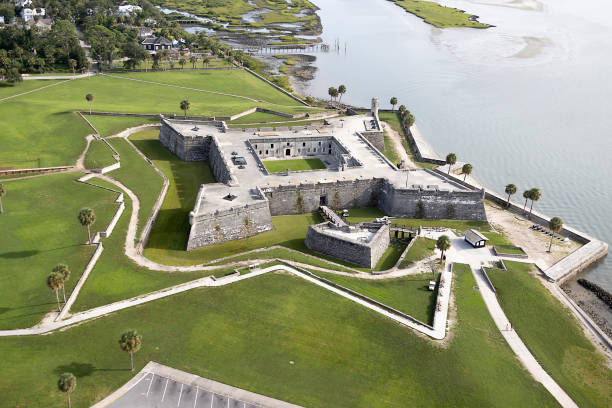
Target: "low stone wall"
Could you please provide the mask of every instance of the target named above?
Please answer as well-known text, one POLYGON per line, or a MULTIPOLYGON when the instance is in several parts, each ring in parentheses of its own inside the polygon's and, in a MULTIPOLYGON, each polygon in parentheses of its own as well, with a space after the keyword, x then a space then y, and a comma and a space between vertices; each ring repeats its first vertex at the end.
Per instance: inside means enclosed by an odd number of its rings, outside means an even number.
POLYGON ((240 207, 234 207, 228 210, 220 211, 204 214, 197 214, 192 222, 187 249, 190 250, 219 243, 246 238, 273 229, 272 221, 267 201, 263 198, 261 202, 240 207))
POLYGON ((390 242, 389 229, 389 225, 381 225, 376 233, 369 242, 360 242, 356 240, 349 239, 345 239, 328 231, 331 228, 337 228, 328 222, 309 226, 305 241, 306 246, 313 251, 368 268, 374 268, 382 255, 388 247, 390 242))
POLYGON ((75 168, 75 166, 55 166, 57 167, 34 168, 24 169, 20 169, 0 170, 0 176, 13 175, 25 174, 34 173, 40 173, 57 172, 62 171, 71 170, 75 168))

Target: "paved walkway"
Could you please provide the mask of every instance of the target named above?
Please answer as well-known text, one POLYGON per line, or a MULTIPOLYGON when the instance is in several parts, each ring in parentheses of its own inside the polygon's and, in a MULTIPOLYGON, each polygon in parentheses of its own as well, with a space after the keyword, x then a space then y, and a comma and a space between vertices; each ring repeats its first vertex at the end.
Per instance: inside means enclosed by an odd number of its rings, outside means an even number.
MULTIPOLYGON (((412 328, 435 339, 441 339, 445 337, 446 321, 441 321, 432 329, 390 312, 378 306, 325 283, 286 265, 275 265, 264 269, 256 270, 244 275, 220 278, 216 280, 210 277, 203 278, 157 291, 149 294, 132 298, 102 306, 75 314, 63 320, 48 322, 47 324, 32 328, 0 331, 0 337, 36 335, 42 334, 73 325, 114 312, 170 296, 200 287, 216 287, 223 286, 262 275, 269 272, 282 271, 290 273, 374 311, 401 324, 412 328)), ((450 295, 450 284, 444 289, 449 293, 445 295, 447 306, 450 295)))
POLYGON ((84 78, 95 75, 95 73, 89 72, 83 74, 69 75, 59 75, 37 76, 24 76, 21 78, 25 81, 26 80, 47 80, 70 79, 75 79, 84 78))
POLYGON ((495 294, 490 287, 483 276, 479 266, 476 268, 470 265, 474 277, 477 283, 480 292, 492 318, 506 341, 522 364, 529 372, 535 380, 541 383, 559 403, 564 408, 578 407, 577 405, 553 379, 544 370, 527 348, 518 335, 514 330, 505 330, 510 323, 500 305, 495 294))

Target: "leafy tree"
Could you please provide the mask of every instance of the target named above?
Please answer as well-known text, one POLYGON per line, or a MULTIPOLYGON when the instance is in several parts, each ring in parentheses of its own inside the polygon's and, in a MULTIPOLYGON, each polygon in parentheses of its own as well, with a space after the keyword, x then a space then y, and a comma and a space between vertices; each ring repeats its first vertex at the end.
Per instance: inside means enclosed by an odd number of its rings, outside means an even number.
POLYGON ((82 226, 86 226, 87 228, 89 241, 88 239, 89 244, 91 244, 91 238, 90 227, 95 223, 96 217, 93 209, 89 208, 81 209, 78 215, 78 219, 82 226))
POLYGON ((510 205, 510 197, 517 192, 517 188, 516 185, 512 184, 508 184, 505 188, 505 193, 508 194, 507 203, 507 207, 511 206, 510 205))
POLYGON ((446 235, 442 235, 437 239, 436 243, 436 247, 441 251, 441 261, 444 257, 444 252, 451 248, 451 243, 450 238, 446 235))
POLYGON ((70 271, 67 265, 63 264, 58 264, 52 269, 52 273, 56 273, 60 275, 62 282, 63 301, 66 303, 65 286, 66 282, 69 280, 70 276, 70 271))
POLYGON ((180 109, 184 111, 184 112, 185 120, 187 116, 187 112, 190 108, 190 102, 187 100, 182 100, 180 103, 180 109))
POLYGON ((473 167, 470 163, 463 164, 462 171, 464 175, 464 182, 466 179, 466 177, 472 173, 473 167))
POLYGON ((559 217, 554 217, 550 219, 549 223, 549 227, 552 232, 550 241, 549 246, 548 252, 551 252, 552 248, 552 244, 555 232, 559 232, 562 229, 563 225, 562 219, 559 217))
POLYGON ((76 377, 71 373, 67 372, 60 375, 58 382, 58 386, 59 390, 67 394, 67 404, 68 408, 71 408, 71 403, 70 394, 75 390, 77 383, 76 377))
POLYGON ((446 165, 447 163, 449 167, 448 170, 448 174, 450 174, 451 166, 455 164, 457 160, 456 154, 454 153, 449 153, 446 157, 446 165))
POLYGON ((347 91, 347 89, 345 85, 340 85, 337 90, 339 95, 340 95, 340 100, 341 102, 342 95, 346 93, 347 91))
POLYGON ((124 62, 124 66, 129 69, 133 69, 139 64, 146 59, 149 54, 136 40, 132 40, 125 43, 122 50, 124 58, 125 57, 129 59, 124 62))
POLYGON ((3 184, 0 184, 0 214, 4 213, 3 212, 2 198, 6 195, 6 189, 3 184))
POLYGON ((538 201, 541 197, 541 193, 539 189, 537 188, 532 188, 530 191, 531 206, 530 209, 529 218, 531 218, 533 206, 535 201, 538 201))
POLYGON ((62 277, 59 273, 55 272, 51 272, 47 277, 46 282, 47 287, 52 290, 55 291, 57 303, 58 311, 59 313, 61 310, 59 298, 59 290, 62 286, 62 277))
POLYGON ((189 61, 192 65, 193 70, 194 69, 196 68, 196 64, 198 60, 197 57, 192 55, 189 59, 189 61))
POLYGON ((88 30, 87 36, 87 40, 91 47, 91 56, 100 63, 105 62, 110 66, 117 52, 117 46, 120 42, 117 33, 101 25, 97 25, 88 30))
POLYGON ((129 330, 124 332, 119 340, 119 344, 122 350, 129 353, 130 357, 130 361, 131 371, 134 371, 133 353, 137 352, 142 346, 142 336, 134 330, 129 330))
POLYGON ((392 106, 392 111, 394 111, 394 107, 397 105, 398 101, 397 97, 391 97, 390 102, 390 103, 392 106))
POLYGON ((94 98, 94 95, 92 94, 87 94, 85 97, 86 101, 88 101, 90 106, 90 115, 92 112, 92 106, 94 98))

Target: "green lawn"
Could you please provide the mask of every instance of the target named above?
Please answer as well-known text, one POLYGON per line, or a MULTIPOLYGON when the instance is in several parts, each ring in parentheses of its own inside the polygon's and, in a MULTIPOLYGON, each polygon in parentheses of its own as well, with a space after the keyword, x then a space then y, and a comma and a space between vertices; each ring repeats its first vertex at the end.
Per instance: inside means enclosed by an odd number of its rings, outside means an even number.
POLYGON ((427 23, 439 28, 459 27, 480 28, 488 28, 489 25, 473 20, 475 16, 464 12, 458 9, 441 5, 436 2, 419 0, 391 0, 399 6, 403 8, 408 12, 421 18, 427 23))
POLYGON ((406 247, 406 244, 398 242, 392 241, 388 248, 383 254, 377 263, 375 268, 372 270, 377 271, 384 271, 389 269, 393 267, 397 262, 401 255, 404 251, 406 247))
POLYGON ((413 264, 433 255, 436 245, 436 240, 425 238, 416 237, 416 240, 400 264, 399 268, 407 268, 413 264))
POLYGON ((505 261, 508 271, 494 269, 487 272, 497 290, 497 295, 501 305, 518 334, 545 370, 549 373, 580 407, 600 407, 609 406, 612 395, 612 370, 606 366, 605 358, 599 353, 585 336, 575 318, 534 276, 530 275, 531 265, 517 262, 505 261))
POLYGON ((90 115, 86 115, 86 117, 98 131, 101 137, 107 137, 120 132, 128 128, 146 124, 160 124, 160 118, 132 117, 102 116, 90 115))
POLYGON ((387 159, 392 163, 397 165, 401 161, 399 154, 395 148, 394 144, 386 130, 384 133, 384 151, 382 152, 387 159))
POLYGON ((481 232, 488 238, 487 245, 493 246, 500 245, 513 245, 504 235, 494 232, 479 231, 481 232))
POLYGON ((522 255, 526 255, 525 251, 518 247, 510 245, 495 245, 496 252, 499 254, 522 255))
MULTIPOLYGON (((168 178, 170 185, 149 240, 148 247, 154 256, 156 249, 175 252, 182 254, 181 258, 188 254, 185 250, 190 228, 188 217, 189 212, 193 210, 195 200, 201 184, 216 182, 207 162, 188 162, 180 160, 166 149, 157 139, 159 130, 149 130, 133 134, 130 139, 138 149, 142 151, 168 178)), ((173 264, 174 260, 165 259, 161 262, 173 264)))
POLYGON ((93 140, 90 144, 89 148, 85 157, 85 168, 90 169, 100 169, 111 165, 117 162, 113 157, 113 152, 104 141, 98 140, 93 140))
POLYGON ((14 95, 29 91, 51 85, 60 82, 59 80, 28 80, 20 83, 14 84, 9 84, 5 82, 0 82, 0 99, 14 95))
POLYGON ((311 270, 315 274, 319 276, 385 304, 409 315, 429 325, 433 324, 433 319, 436 301, 437 291, 428 291, 428 285, 432 278, 432 274, 421 274, 389 279, 379 280, 364 279, 311 270))
POLYGON ((138 196, 140 203, 140 210, 138 216, 138 229, 137 240, 147 219, 150 215, 153 207, 162 188, 163 183, 163 179, 124 139, 115 138, 107 141, 120 153, 121 159, 121 167, 107 175, 119 181, 132 190, 138 196))
POLYGON ((271 173, 278 173, 286 171, 288 169, 292 171, 314 170, 321 169, 325 169, 326 167, 322 161, 316 157, 312 159, 303 159, 281 160, 269 160, 263 161, 265 168, 271 173))
POLYGON ((455 323, 453 337, 446 349, 388 319, 301 279, 283 274, 266 275, 240 282, 227 287, 197 289, 116 313, 51 335, 0 339, 0 353, 3 357, 3 374, 0 378, 0 395, 5 406, 65 407, 65 395, 57 390, 57 378, 61 372, 70 371, 77 375, 78 387, 72 395, 73 407, 88 406, 112 392, 135 375, 128 370, 130 358, 116 345, 120 334, 127 329, 137 329, 143 336, 143 348, 135 355, 136 371, 140 369, 150 360, 272 397, 309 407, 476 407, 485 406, 508 407, 557 407, 556 402, 520 365, 493 324, 469 270, 456 267, 457 275, 455 290, 458 319, 455 323), (36 369, 24 370, 24 361, 36 369))
MULTIPOLYGON (((3 131, 0 135, 0 167, 21 168, 36 166, 45 167, 72 164, 85 147, 85 137, 92 129, 73 111, 90 109, 84 95, 89 93, 94 95, 93 110, 140 113, 167 113, 182 114, 178 102, 187 98, 191 103, 190 114, 209 116, 235 114, 256 106, 296 113, 312 109, 298 105, 295 101, 251 75, 242 71, 189 71, 173 72, 117 74, 113 77, 98 75, 94 77, 73 80, 35 92, 0 102, 0 117, 4 118, 3 131), (190 89, 128 80, 127 78, 173 83, 199 89, 210 89, 265 99, 274 105, 264 102, 259 102, 235 96, 227 96, 190 89)), ((18 93, 30 86, 29 82, 11 88, 11 92, 18 93)), ((102 129, 103 133, 114 130, 111 126, 102 129)))
POLYGON ((72 273, 66 287, 67 297, 78 280, 95 247, 84 245, 87 240, 87 231, 77 220, 78 211, 86 206, 94 209, 97 217, 91 233, 105 229, 118 206, 114 202, 117 194, 75 182, 77 175, 73 173, 4 182, 7 192, 3 200, 5 212, 0 217, 0 329, 32 327, 48 312, 55 309, 55 297, 46 286, 45 279, 55 265, 64 263, 68 265, 72 273))

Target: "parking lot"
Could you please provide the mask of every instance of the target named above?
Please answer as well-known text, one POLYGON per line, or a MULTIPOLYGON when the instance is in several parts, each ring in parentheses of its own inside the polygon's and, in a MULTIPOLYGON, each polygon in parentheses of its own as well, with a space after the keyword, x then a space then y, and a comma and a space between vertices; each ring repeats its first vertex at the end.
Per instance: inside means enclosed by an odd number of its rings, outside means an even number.
POLYGON ((299 408, 298 406, 228 385, 194 375, 152 362, 150 362, 145 368, 123 387, 93 407, 100 408, 239 408, 299 408))

